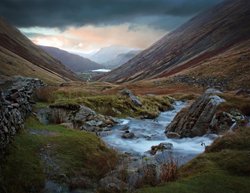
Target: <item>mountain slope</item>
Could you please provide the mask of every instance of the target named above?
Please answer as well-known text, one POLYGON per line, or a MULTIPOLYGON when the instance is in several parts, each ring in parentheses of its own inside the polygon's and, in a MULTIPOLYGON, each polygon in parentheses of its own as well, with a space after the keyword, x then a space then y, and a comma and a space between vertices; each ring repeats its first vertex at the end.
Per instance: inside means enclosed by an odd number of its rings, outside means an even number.
POLYGON ((82 72, 99 69, 103 68, 103 66, 86 58, 80 56, 75 54, 70 53, 64 50, 59 49, 54 47, 42 46, 40 46, 42 49, 55 58, 60 61, 65 65, 71 70, 75 72, 82 72))
POLYGON ((20 31, 8 24, 2 19, 0 19, 0 56, 1 54, 0 65, 1 68, 0 73, 1 77, 7 77, 15 75, 20 75, 27 76, 38 77, 48 82, 61 82, 71 80, 77 80, 76 75, 68 69, 62 64, 57 60, 53 58, 33 43, 20 32, 20 31))
POLYGON ((124 64, 133 58, 142 51, 138 50, 133 50, 131 51, 130 51, 126 53, 122 53, 118 55, 113 59, 108 61, 103 64, 105 66, 112 69, 116 68, 122 65, 123 64, 124 64))
POLYGON ((133 49, 126 47, 114 45, 111 46, 107 47, 105 47, 101 48, 98 52, 91 56, 89 58, 94 61, 100 64, 106 65, 105 64, 108 62, 113 60, 120 54, 128 53, 128 52, 133 50, 133 49))
MULTIPOLYGON (((214 7, 198 15, 176 30, 168 34, 150 47, 125 64, 109 73, 100 79, 101 81, 120 82, 133 81, 163 77, 167 77, 187 69, 194 67, 213 57, 219 56, 233 47, 246 41, 250 38, 250 1, 246 0, 227 0, 214 7)), ((223 68, 228 68, 227 63, 221 60, 223 68)), ((250 46, 248 44, 244 46, 250 46)))

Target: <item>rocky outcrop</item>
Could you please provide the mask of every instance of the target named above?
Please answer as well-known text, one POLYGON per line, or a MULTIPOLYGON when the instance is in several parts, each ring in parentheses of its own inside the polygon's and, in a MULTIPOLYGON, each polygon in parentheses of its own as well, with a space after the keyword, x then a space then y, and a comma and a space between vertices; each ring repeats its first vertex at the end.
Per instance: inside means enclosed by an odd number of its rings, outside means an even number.
POLYGON ((121 94, 129 97, 131 101, 132 101, 134 105, 138 106, 142 106, 142 104, 140 100, 139 101, 138 97, 133 94, 133 92, 127 89, 125 89, 121 91, 121 94))
POLYGON ((1 91, 0 96, 0 156, 3 155, 4 150, 11 141, 12 137, 21 129, 24 127, 24 120, 27 116, 32 110, 32 105, 35 102, 32 100, 32 96, 34 89, 44 86, 44 84, 41 80, 37 79, 29 78, 17 77, 12 83, 10 87, 4 91, 1 91))
POLYGON ((214 115, 212 120, 210 124, 210 129, 212 133, 222 133, 228 131, 233 131, 240 126, 243 125, 248 122, 245 116, 241 114, 238 110, 234 109, 233 109, 228 112, 218 112, 214 115))
POLYGON ((218 112, 218 106, 222 103, 226 101, 217 95, 220 91, 213 89, 209 89, 200 97, 188 108, 183 109, 182 111, 178 113, 172 122, 168 125, 166 129, 166 133, 167 137, 172 138, 172 137, 176 138, 181 137, 190 137, 201 136, 206 134, 213 133, 220 134, 230 130, 233 125, 240 124, 240 122, 244 121, 245 117, 241 113, 237 111, 231 112, 218 112))
POLYGON ((37 112, 37 116, 40 121, 41 122, 45 124, 52 123, 60 124, 65 126, 69 128, 73 128, 97 133, 102 131, 106 131, 111 127, 115 125, 116 123, 115 119, 109 116, 105 116, 97 113, 91 109, 85 106, 76 104, 53 104, 55 105, 50 105, 49 108, 41 109, 37 112))

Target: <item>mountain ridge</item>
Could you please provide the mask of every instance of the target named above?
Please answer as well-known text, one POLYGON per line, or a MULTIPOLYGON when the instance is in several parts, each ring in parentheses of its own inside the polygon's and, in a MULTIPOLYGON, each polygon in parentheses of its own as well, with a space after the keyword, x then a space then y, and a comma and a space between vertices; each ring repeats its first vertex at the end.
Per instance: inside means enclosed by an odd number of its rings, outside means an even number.
POLYGON ((45 80, 47 82, 61 82, 74 80, 78 80, 75 74, 68 69, 60 62, 49 55, 33 43, 16 28, 7 23, 2 17, 0 20, 0 56, 1 54, 0 64, 1 68, 0 73, 2 77, 9 77, 15 75, 19 75, 35 77, 45 80))
POLYGON ((143 51, 130 61, 100 78, 101 81, 116 82, 120 83, 124 82, 167 77, 171 76, 200 64, 203 61, 220 54, 238 44, 250 38, 250 29, 249 25, 250 17, 250 2, 246 0, 239 0, 237 1, 227 0, 206 11, 199 14, 180 27, 165 36, 147 49, 143 51))
POLYGON ((49 54, 55 58, 60 61, 70 69, 74 72, 84 72, 98 69, 103 68, 103 66, 89 59, 78 55, 73 53, 71 53, 65 50, 60 49, 55 47, 47 46, 41 46, 40 44, 39 48, 40 47, 49 54))

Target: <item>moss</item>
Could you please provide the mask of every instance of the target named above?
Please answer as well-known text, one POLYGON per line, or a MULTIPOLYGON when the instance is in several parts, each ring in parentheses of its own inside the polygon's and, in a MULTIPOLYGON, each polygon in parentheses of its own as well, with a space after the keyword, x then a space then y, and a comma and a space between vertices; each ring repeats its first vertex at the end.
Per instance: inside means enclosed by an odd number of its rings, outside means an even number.
POLYGON ((143 96, 139 97, 142 102, 142 107, 136 106, 132 102, 128 97, 120 95, 96 95, 98 96, 78 97, 66 98, 62 97, 57 99, 54 103, 61 104, 82 104, 104 115, 119 117, 149 117, 153 118, 157 116, 160 112, 167 109, 171 107, 172 99, 166 96, 143 96))
POLYGON ((248 176, 247 178, 239 176, 233 176, 226 173, 222 171, 219 171, 215 172, 210 172, 199 175, 194 176, 165 185, 154 188, 155 187, 145 188, 137 192, 148 193, 202 193, 220 193, 224 192, 231 193, 249 193, 249 185, 250 179, 248 176))
POLYGON ((49 106, 49 104, 44 102, 37 102, 33 107, 35 108, 33 109, 38 109, 45 108, 49 106))
MULTIPOLYGON (((117 160, 117 154, 112 150, 108 149, 102 141, 96 136, 90 133, 68 129, 59 125, 42 125, 35 119, 31 117, 26 121, 25 130, 17 135, 14 141, 9 148, 8 154, 5 159, 1 163, 1 170, 0 185, 9 193, 24 193, 32 191, 35 192, 40 192, 44 185, 46 176, 43 169, 46 168, 46 164, 41 160, 41 152, 49 146, 50 147, 48 152, 52 160, 60 169, 60 173, 58 173, 53 177, 59 181, 60 180, 60 174, 64 174, 71 179, 75 177, 87 177, 95 181, 113 168, 117 160)), ((51 168, 49 169, 53 170, 56 168, 51 168)))
POLYGON ((44 145, 40 138, 35 136, 29 135, 26 131, 21 133, 15 138, 15 142, 10 146, 6 160, 2 161, 1 167, 2 185, 7 191, 11 193, 17 192, 24 193, 31 189, 36 190, 40 190, 43 186, 45 177, 40 159, 39 158, 39 149, 44 145))

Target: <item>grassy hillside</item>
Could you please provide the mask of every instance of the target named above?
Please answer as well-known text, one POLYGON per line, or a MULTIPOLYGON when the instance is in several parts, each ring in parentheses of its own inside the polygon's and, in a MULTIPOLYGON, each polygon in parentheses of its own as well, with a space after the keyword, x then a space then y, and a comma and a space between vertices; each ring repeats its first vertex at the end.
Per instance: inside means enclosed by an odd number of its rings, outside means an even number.
POLYGON ((220 80, 227 82, 227 87, 230 89, 246 88, 250 89, 250 67, 249 63, 250 55, 250 39, 234 46, 223 53, 217 56, 208 59, 199 63, 197 66, 186 71, 181 72, 180 74, 184 74, 190 77, 193 77, 203 79, 212 77, 212 78, 220 80))
POLYGON ((76 75, 68 69, 61 63, 57 60, 53 58, 33 43, 18 30, 14 27, 10 25, 2 19, 0 17, 0 44, 1 50, 0 48, 1 59, 0 68, 5 70, 0 74, 5 76, 18 75, 23 75, 30 74, 36 77, 40 73, 39 79, 46 80, 51 79, 51 81, 58 81, 63 82, 61 81, 77 80, 76 75), (24 71, 28 69, 28 68, 32 69, 34 73, 24 71), (21 60, 21 64, 19 63, 21 60))
POLYGON ((0 67, 1 65, 0 71, 0 75, 6 77, 6 78, 11 76, 20 75, 38 78, 45 81, 47 83, 51 84, 60 83, 65 81, 61 76, 54 72, 41 68, 40 67, 35 65, 15 54, 0 46, 0 67))

